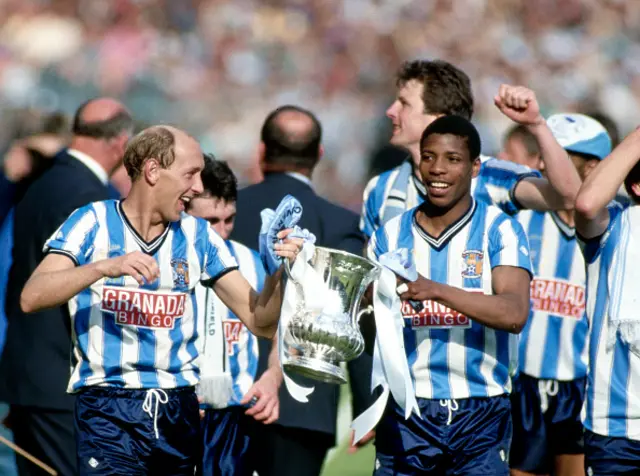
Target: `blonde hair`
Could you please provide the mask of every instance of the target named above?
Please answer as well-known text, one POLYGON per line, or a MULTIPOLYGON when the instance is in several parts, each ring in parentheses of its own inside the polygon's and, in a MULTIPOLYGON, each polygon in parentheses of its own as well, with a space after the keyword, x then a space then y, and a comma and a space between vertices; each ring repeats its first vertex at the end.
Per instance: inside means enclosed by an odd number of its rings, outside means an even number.
POLYGON ((128 143, 124 155, 123 162, 128 174, 132 181, 136 181, 141 176, 146 160, 153 158, 157 160, 162 168, 167 168, 171 166, 175 159, 175 134, 167 128, 160 126, 155 126, 142 131, 131 139, 128 143))

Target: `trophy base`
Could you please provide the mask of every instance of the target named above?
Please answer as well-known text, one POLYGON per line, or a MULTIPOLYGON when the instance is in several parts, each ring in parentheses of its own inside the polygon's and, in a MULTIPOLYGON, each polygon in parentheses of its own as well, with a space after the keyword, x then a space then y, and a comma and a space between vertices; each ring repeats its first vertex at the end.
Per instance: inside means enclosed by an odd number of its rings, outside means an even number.
POLYGON ((321 359, 301 356, 291 356, 288 361, 283 366, 287 372, 298 374, 309 378, 327 383, 338 384, 343 384, 347 383, 346 375, 344 370, 339 365, 333 364, 321 359))

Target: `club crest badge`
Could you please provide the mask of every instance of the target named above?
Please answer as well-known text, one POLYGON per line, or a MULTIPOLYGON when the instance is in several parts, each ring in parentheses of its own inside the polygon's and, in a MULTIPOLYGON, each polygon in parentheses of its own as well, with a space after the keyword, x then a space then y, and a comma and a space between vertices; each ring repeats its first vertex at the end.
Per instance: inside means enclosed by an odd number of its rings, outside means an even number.
POLYGON ((467 278, 477 278, 481 277, 483 269, 483 252, 474 250, 470 250, 462 253, 463 262, 462 267, 462 277, 467 278))
POLYGON ((175 288, 189 288, 189 270, 187 261, 184 259, 172 259, 171 263, 173 275, 173 283, 175 288))

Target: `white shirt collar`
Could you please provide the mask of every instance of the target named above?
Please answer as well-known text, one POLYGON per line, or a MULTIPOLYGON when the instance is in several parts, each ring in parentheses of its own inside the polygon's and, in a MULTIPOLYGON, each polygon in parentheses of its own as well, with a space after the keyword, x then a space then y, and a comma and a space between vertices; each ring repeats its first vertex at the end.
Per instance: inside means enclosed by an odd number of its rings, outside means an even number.
POLYGON ((310 178, 302 174, 297 172, 289 171, 290 172, 285 172, 285 174, 302 182, 310 186, 311 188, 312 184, 310 178))
POLYGON ((68 154, 81 162, 94 173, 99 180, 105 185, 108 185, 109 177, 107 171, 97 162, 93 158, 86 154, 82 152, 75 149, 67 149, 68 154))

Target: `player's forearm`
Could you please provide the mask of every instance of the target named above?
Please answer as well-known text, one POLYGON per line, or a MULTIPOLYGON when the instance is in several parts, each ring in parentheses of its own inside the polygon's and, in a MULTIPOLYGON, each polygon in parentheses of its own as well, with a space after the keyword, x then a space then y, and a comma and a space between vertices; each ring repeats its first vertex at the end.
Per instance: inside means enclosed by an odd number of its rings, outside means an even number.
POLYGON ((277 334, 272 337, 272 345, 268 359, 268 368, 279 368, 280 364, 279 353, 278 337, 277 334))
POLYGON ((272 345, 270 353, 268 359, 268 367, 266 373, 270 373, 274 378, 279 386, 282 384, 283 376, 280 365, 279 352, 278 339, 277 332, 272 339, 272 345))
POLYGON ((58 271, 34 272, 27 282, 21 294, 20 303, 23 312, 30 313, 62 305, 69 301, 74 296, 100 279, 104 276, 100 268, 101 263, 97 262, 81 266, 58 271))
POLYGON ((275 274, 266 277, 262 292, 256 296, 254 311, 254 318, 255 325, 260 331, 260 335, 264 337, 272 338, 276 330, 281 311, 282 301, 282 266, 275 274))
POLYGON ((594 220, 599 214, 615 196, 626 177, 640 158, 640 129, 637 129, 630 134, 588 175, 579 191, 576 203, 576 211, 587 220, 594 220))
POLYGON ((513 294, 487 295, 467 291, 454 287, 438 283, 433 283, 433 300, 445 305, 488 327, 513 333, 520 333, 526 323, 529 311, 528 307, 529 301, 528 296, 524 297, 513 294))
POLYGON ((545 173, 557 196, 553 201, 557 203, 562 204, 564 209, 574 209, 575 201, 582 183, 579 174, 567 153, 558 142, 544 119, 540 123, 528 126, 528 130, 534 135, 538 143, 545 166, 545 173))

